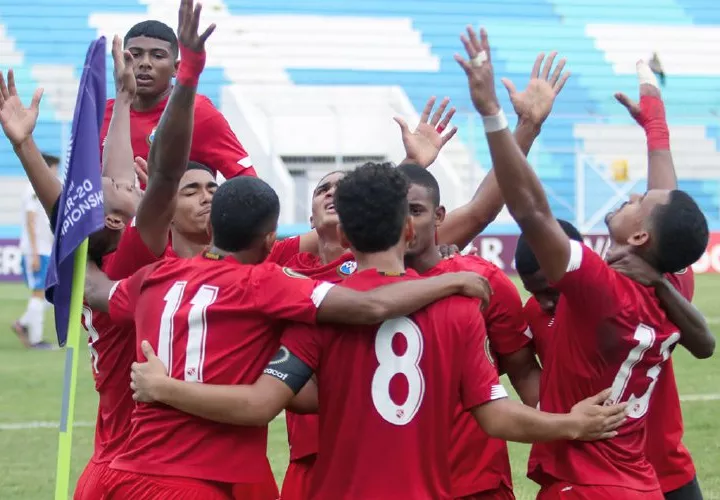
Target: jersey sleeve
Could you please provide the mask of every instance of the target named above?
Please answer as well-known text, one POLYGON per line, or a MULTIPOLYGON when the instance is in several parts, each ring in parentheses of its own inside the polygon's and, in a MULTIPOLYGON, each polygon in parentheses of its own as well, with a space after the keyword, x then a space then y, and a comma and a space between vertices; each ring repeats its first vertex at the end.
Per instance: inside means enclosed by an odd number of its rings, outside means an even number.
POLYGON ((145 244, 135 226, 134 218, 131 225, 126 228, 123 233, 118 244, 116 251, 109 255, 103 262, 103 269, 110 279, 115 280, 123 279, 130 276, 138 270, 147 265, 158 261, 160 257, 155 255, 145 244))
POLYGON ((490 283, 494 292, 484 315, 488 336, 492 350, 501 355, 511 354, 528 345, 531 341, 527 334, 528 325, 524 317, 522 301, 516 287, 505 274, 498 270, 491 275, 490 283))
POLYGON ((619 302, 616 297, 615 289, 616 285, 616 274, 599 255, 586 245, 577 241, 570 240, 570 257, 565 275, 554 285, 557 290, 561 292, 568 303, 590 318, 607 317, 617 312, 619 302))
POLYGON ((464 410, 498 399, 507 397, 507 393, 499 381, 498 374, 488 353, 484 347, 486 342, 485 324, 482 316, 475 306, 468 303, 467 307, 455 309, 455 316, 454 327, 458 329, 462 340, 461 348, 462 358, 461 389, 460 397, 464 410))
POLYGON ((310 279, 285 267, 280 267, 274 264, 264 264, 253 269, 250 283, 253 288, 252 295, 255 301, 255 307, 264 314, 275 319, 289 320, 312 325, 316 322, 317 311, 327 294, 334 285, 327 282, 310 279))
POLYGON ((694 273, 691 267, 689 267, 677 273, 669 273, 665 275, 668 280, 685 299, 692 302, 694 295, 694 288, 695 280, 694 273))
POLYGON ((322 348, 322 335, 320 327, 317 326, 294 323, 286 328, 282 336, 281 343, 285 347, 314 371, 318 369, 322 348))
POLYGON ((113 321, 122 324, 129 324, 134 322, 134 314, 143 283, 149 275, 157 266, 150 265, 143 268, 129 277, 116 282, 109 294, 108 303, 108 313, 113 321))
POLYGON ((300 252, 300 236, 295 237, 287 238, 275 242, 272 248, 270 255, 266 258, 266 262, 271 262, 280 265, 285 265, 300 252))
POLYGON ((196 110, 197 122, 194 128, 193 139, 193 155, 202 163, 220 172, 227 179, 242 175, 257 176, 251 159, 235 135, 227 121, 220 111, 216 109, 209 99, 199 96, 196 110))

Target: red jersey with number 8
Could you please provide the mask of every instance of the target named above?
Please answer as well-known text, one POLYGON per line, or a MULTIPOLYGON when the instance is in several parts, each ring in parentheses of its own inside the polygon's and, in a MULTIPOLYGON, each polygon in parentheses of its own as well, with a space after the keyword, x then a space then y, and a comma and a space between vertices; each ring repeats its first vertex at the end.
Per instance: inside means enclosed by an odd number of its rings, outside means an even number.
MULTIPOLYGON (((283 334, 282 344, 314 370, 318 378, 320 433, 319 450, 309 497, 317 500, 388 499, 404 498, 435 500, 451 498, 449 454, 454 411, 459 402, 467 409, 507 396, 484 350, 485 328, 478 301, 464 297, 451 297, 435 303, 407 317, 396 318, 375 326, 310 327, 292 326, 283 334)), ((403 276, 387 276, 370 269, 350 275, 341 285, 360 290, 366 290, 401 280, 417 278, 412 270, 403 276)))
MULTIPOLYGON (((147 267, 117 285, 110 298, 109 311, 112 319, 120 323, 135 322, 137 330, 137 357, 142 360, 140 341, 148 340, 172 377, 189 382, 235 385, 254 383, 277 350, 285 320, 314 323, 318 307, 332 285, 309 279, 277 264, 243 265, 232 258, 206 253, 192 259, 174 259, 147 267)), ((111 468, 143 474, 175 476, 230 483, 261 483, 267 480, 267 427, 245 427, 216 423, 184 413, 164 405, 140 403, 133 412, 133 425, 124 451, 111 464, 111 468)))
POLYGON ((552 351, 545 356, 540 393, 540 409, 547 412, 566 413, 574 404, 607 388, 612 387, 611 402, 628 402, 628 418, 615 438, 593 442, 563 441, 533 444, 529 464, 529 477, 544 486, 559 481, 582 485, 616 486, 646 492, 659 492, 659 484, 655 472, 645 456, 646 432, 646 418, 652 393, 664 364, 680 337, 678 330, 666 317, 652 288, 645 287, 614 271, 590 248, 576 241, 570 241, 571 254, 566 275, 554 286, 564 295, 557 308, 552 351))

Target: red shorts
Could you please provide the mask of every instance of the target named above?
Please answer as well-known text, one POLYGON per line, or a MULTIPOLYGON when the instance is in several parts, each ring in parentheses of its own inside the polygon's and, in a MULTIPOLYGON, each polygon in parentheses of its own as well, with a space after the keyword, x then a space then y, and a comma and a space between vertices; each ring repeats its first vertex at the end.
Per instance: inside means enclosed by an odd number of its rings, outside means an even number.
POLYGON ((639 491, 617 486, 598 486, 576 485, 564 482, 558 482, 542 487, 537 496, 537 500, 648 500, 664 500, 664 496, 659 488, 655 491, 639 491))
POLYGON ((516 500, 512 489, 504 484, 501 484, 498 488, 484 491, 469 495, 457 498, 454 500, 516 500))
POLYGON ((232 485, 225 483, 219 483, 188 478, 169 476, 156 476, 110 469, 103 479, 105 499, 110 500, 233 500, 232 485))
POLYGON ((102 478, 109 470, 109 463, 96 463, 91 460, 86 466, 78 480, 73 497, 74 500, 97 500, 103 498, 103 493, 102 478))
POLYGON ((237 483, 233 485, 232 491, 234 500, 278 500, 279 494, 276 481, 268 462, 266 482, 260 483, 237 483))
POLYGON ((304 500, 308 498, 311 484, 312 473, 316 460, 317 455, 313 454, 294 461, 290 462, 283 482, 281 496, 281 500, 304 500))

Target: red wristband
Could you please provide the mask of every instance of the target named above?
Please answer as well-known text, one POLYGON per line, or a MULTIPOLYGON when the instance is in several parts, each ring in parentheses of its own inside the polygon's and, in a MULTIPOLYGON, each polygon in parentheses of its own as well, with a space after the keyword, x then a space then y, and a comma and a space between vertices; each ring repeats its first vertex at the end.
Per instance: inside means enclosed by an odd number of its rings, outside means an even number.
POLYGON ((206 59, 206 54, 204 50, 201 52, 195 52, 180 44, 179 48, 180 54, 180 67, 177 76, 178 83, 184 86, 191 87, 197 87, 200 75, 203 71, 206 59))
POLYGON ((649 151, 660 150, 670 150, 670 143, 669 132, 666 117, 664 103, 660 97, 652 96, 640 96, 640 106, 641 112, 638 121, 645 131, 649 151))

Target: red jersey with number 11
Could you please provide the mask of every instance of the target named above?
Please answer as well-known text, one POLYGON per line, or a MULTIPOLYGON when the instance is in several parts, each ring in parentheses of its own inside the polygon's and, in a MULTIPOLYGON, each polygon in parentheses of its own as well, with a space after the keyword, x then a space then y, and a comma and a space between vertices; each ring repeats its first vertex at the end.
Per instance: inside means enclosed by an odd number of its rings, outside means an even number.
POLYGON ((561 481, 573 484, 616 486, 644 492, 660 492, 657 477, 645 455, 646 433, 646 418, 652 393, 664 364, 680 337, 677 329, 667 318, 651 288, 640 285, 610 268, 592 249, 576 241, 570 241, 570 257, 566 274, 555 286, 563 296, 556 309, 553 351, 545 356, 540 389, 540 409, 547 412, 566 413, 579 401, 612 386, 611 401, 628 403, 628 418, 615 438, 593 442, 563 441, 533 444, 529 464, 529 477, 542 485, 561 481))
MULTIPOLYGON (((317 500, 388 499, 440 500, 451 498, 449 457, 451 431, 455 407, 460 402, 467 409, 507 396, 483 348, 485 331, 478 301, 463 297, 451 297, 435 303, 407 317, 393 319, 374 326, 310 327, 292 326, 283 334, 282 344, 314 370, 318 379, 320 431, 319 451, 314 470, 310 497, 317 500)), ((385 276, 371 269, 353 274, 340 285, 359 290, 366 290, 394 282, 417 278, 411 270, 405 276, 385 276)))

